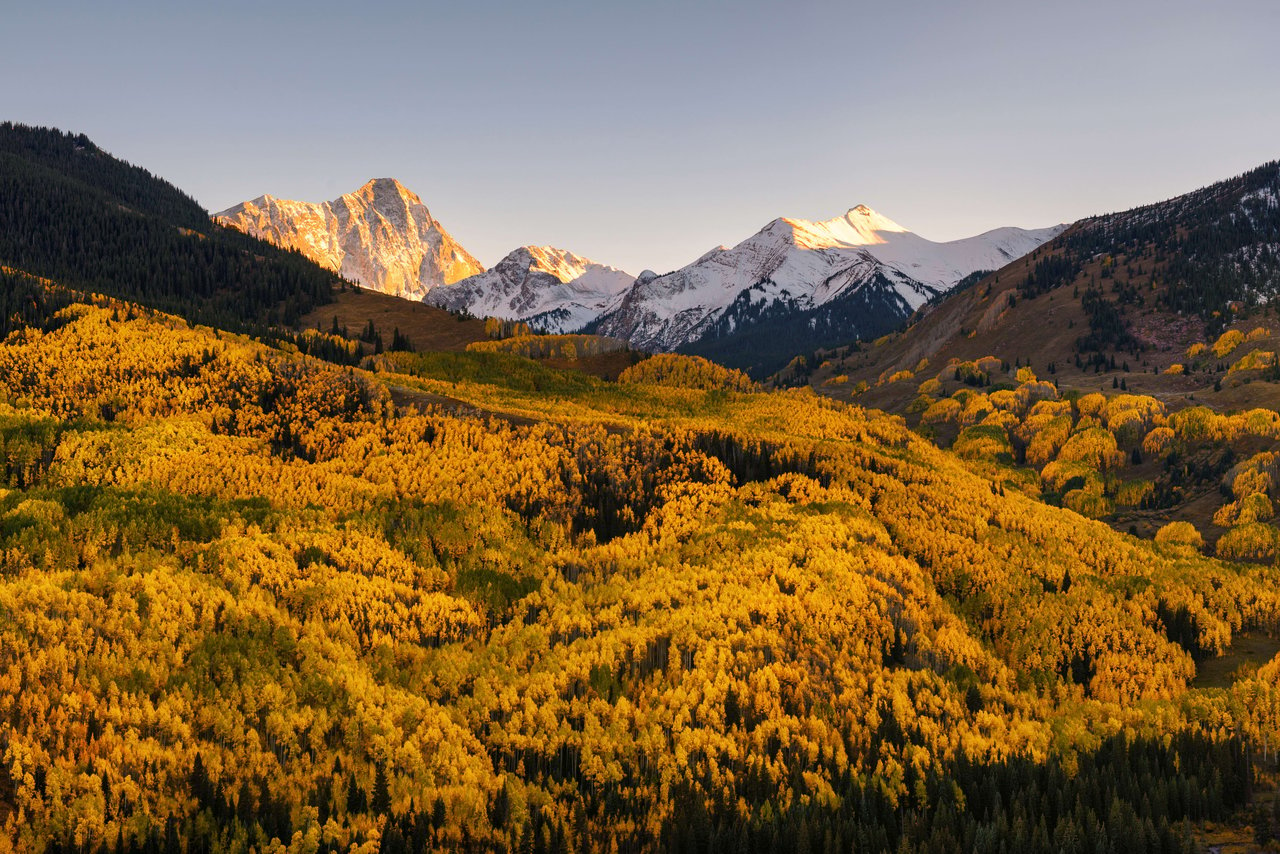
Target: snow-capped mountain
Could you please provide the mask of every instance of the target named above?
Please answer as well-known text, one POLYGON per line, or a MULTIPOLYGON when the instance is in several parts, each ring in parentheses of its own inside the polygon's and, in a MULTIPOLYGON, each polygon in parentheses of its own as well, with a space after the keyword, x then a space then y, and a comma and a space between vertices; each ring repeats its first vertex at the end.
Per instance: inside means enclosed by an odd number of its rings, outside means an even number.
MULTIPOLYGON (((595 332, 627 339, 633 346, 658 350, 706 350, 708 340, 724 341, 754 326, 832 306, 842 318, 831 332, 847 340, 891 328, 912 311, 975 271, 997 269, 1062 232, 1066 225, 1033 230, 999 228, 974 237, 942 243, 927 240, 861 204, 839 217, 820 222, 780 217, 732 248, 720 246, 683 268, 661 276, 641 276, 612 311, 592 326, 595 332), (859 304, 868 312, 860 317, 859 304)), ((790 341, 791 353, 817 345, 809 341, 790 341)), ((822 323, 832 327, 833 319, 823 316, 822 323)), ((812 318, 811 329, 819 325, 819 318, 812 318)))
POLYGON ((514 250, 491 269, 448 286, 435 289, 426 295, 423 301, 451 310, 465 310, 474 315, 526 321, 535 329, 552 333, 569 332, 582 327, 606 312, 635 281, 635 277, 616 268, 597 263, 562 249, 539 246, 525 246, 514 250))
POLYGON ((316 262, 365 287, 398 296, 419 299, 437 286, 450 284, 485 270, 444 228, 417 196, 392 178, 371 179, 358 190, 322 204, 278 199, 268 195, 240 204, 214 215, 215 220, 286 248, 295 249, 316 262))

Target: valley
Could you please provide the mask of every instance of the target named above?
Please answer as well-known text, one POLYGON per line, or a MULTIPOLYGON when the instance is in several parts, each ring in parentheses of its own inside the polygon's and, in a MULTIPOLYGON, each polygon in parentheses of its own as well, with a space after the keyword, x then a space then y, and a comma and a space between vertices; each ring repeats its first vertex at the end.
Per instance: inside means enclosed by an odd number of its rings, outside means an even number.
MULTIPOLYGON (((918 258, 923 240, 864 207, 826 224, 779 219, 746 243, 703 258, 764 295, 792 284, 895 295, 907 327, 863 343, 777 336, 789 366, 769 380, 691 353, 644 353, 624 335, 536 333, 522 317, 475 317, 355 286, 344 263, 327 266, 212 221, 184 193, 69 133, 6 124, 0 140, 0 772, 0 851, 531 851, 1195 851, 1225 839, 1266 845, 1280 731, 1280 537, 1276 525, 1280 323, 1268 309, 1273 208, 1248 202, 1278 174, 1275 163, 1188 201, 995 243, 980 235, 981 258, 908 283, 888 249, 918 258), (1245 244, 1255 264, 1234 291, 1218 274, 1245 244), (981 275, 989 254, 1027 252, 981 275), (1191 305, 1194 275, 1218 284, 1191 305), (815 281, 807 264, 842 276, 815 281)), ((527 285, 573 291, 584 265, 550 251, 518 253, 501 276, 459 278, 498 306, 527 285)), ((619 306, 703 274, 637 277, 619 306)))

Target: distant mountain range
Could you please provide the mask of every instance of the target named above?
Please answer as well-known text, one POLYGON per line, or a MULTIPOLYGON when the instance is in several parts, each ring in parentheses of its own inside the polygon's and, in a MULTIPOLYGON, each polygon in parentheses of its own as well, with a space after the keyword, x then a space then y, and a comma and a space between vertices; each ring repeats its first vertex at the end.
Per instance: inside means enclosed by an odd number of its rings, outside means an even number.
POLYGON ((753 236, 731 248, 720 246, 683 268, 663 276, 643 277, 617 308, 597 324, 602 331, 625 338, 642 347, 663 350, 676 349, 711 336, 722 337, 749 325, 762 307, 782 303, 795 312, 847 298, 866 287, 876 289, 885 302, 898 305, 900 318, 978 269, 992 269, 1022 255, 1061 232, 1065 225, 1031 231, 1007 227, 963 240, 938 244, 919 236, 861 204, 839 217, 821 222, 782 218, 773 220, 753 236))
POLYGON ((688 351, 763 374, 778 369, 798 352, 879 335, 895 326, 925 302, 945 292, 976 271, 994 269, 1030 251, 1063 231, 1063 225, 1035 230, 1001 228, 970 238, 940 244, 927 240, 861 204, 840 217, 820 222, 779 218, 733 248, 718 247, 687 266, 662 276, 642 275, 617 306, 592 326, 594 331, 625 339, 643 349, 688 351))
POLYGON ((881 334, 976 271, 998 268, 1059 234, 1065 226, 1036 229, 1002 228, 962 240, 935 244, 862 205, 828 221, 778 218, 733 248, 720 246, 675 272, 659 275, 647 270, 638 277, 554 247, 520 246, 487 272, 431 215, 418 197, 393 179, 378 179, 330 203, 318 204, 261 197, 214 215, 216 220, 302 253, 366 287, 458 311, 525 321, 542 331, 565 332, 583 329, 626 339, 639 349, 691 351, 760 373, 778 369, 795 353, 881 334))

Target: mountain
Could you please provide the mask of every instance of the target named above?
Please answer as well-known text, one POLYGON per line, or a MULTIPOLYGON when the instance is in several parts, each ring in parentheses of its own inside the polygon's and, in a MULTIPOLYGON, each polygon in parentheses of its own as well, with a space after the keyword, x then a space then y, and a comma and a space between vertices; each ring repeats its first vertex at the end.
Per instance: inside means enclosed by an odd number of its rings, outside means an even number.
MULTIPOLYGON (((910 401, 914 384, 877 384, 878 378, 913 369, 924 359, 939 365, 991 355, 1047 373, 1051 363, 1059 386, 1097 391, 1100 380, 1128 365, 1146 371, 1126 378, 1126 385, 1163 397, 1176 389, 1193 394, 1192 378, 1160 373, 1187 361, 1186 350, 1197 342, 1211 342, 1229 326, 1248 322, 1252 311, 1265 308, 1280 292, 1280 164, 1278 160, 1224 181, 1157 203, 1083 219, 1031 254, 921 310, 902 334, 836 360, 830 370, 873 385, 866 402, 900 412, 910 401)), ((1215 376, 1205 375, 1210 388, 1215 376)))
POLYGON ((5 122, 0 125, 0 266, 56 281, 65 286, 135 301, 206 324, 262 332, 269 326, 294 323, 300 316, 331 300, 336 277, 308 260, 239 232, 214 225, 201 205, 171 184, 102 150, 84 135, 5 122))
POLYGON ((267 194, 214 215, 215 220, 285 248, 294 249, 319 264, 367 288, 417 300, 437 286, 450 284, 483 271, 484 267, 451 236, 416 195, 393 178, 372 179, 358 190, 322 204, 278 199, 267 194))
POLYGON ((594 325, 593 331, 628 339, 635 347, 700 353, 758 373, 778 368, 798 351, 879 335, 898 324, 910 313, 972 273, 1002 266, 1060 233, 1064 225, 1035 230, 1001 228, 970 238, 942 243, 927 240, 861 204, 840 217, 820 222, 780 217, 732 248, 720 246, 680 270, 660 276, 641 277, 613 310, 594 325))
POLYGON ((551 247, 525 246, 512 251, 491 269, 448 286, 435 289, 424 297, 424 302, 455 311, 464 310, 474 315, 526 321, 535 329, 553 333, 568 332, 582 327, 605 312, 635 282, 635 277, 616 268, 597 263, 568 251, 551 247))
POLYGON ((1231 179, 1158 203, 1084 219, 1030 254, 922 309, 903 330, 869 344, 826 350, 776 377, 783 384, 806 382, 823 394, 896 414, 939 445, 987 465, 1018 468, 1017 480, 1046 503, 1060 504, 1142 538, 1158 537, 1169 524, 1183 525, 1181 537, 1223 558, 1273 563, 1280 550, 1274 523, 1275 446, 1280 395, 1280 334, 1273 307, 1280 290, 1280 162, 1273 162, 1231 179))

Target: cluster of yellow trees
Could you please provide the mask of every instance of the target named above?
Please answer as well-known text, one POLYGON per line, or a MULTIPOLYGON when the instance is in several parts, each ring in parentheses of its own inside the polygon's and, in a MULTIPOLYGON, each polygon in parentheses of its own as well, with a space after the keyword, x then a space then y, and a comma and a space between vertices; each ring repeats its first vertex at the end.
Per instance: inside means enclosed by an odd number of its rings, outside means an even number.
MULTIPOLYGON (((1221 653, 1242 628, 1275 629, 1280 613, 1276 570, 1211 561, 1175 542, 1153 546, 1009 490, 911 433, 901 421, 798 391, 760 394, 743 375, 679 356, 654 357, 627 370, 621 383, 558 396, 455 380, 448 391, 490 415, 396 409, 381 383, 438 388, 429 375, 362 374, 149 313, 126 319, 110 307, 75 306, 47 331, 17 332, 0 346, 0 433, 5 481, 0 506, 0 820, 19 850, 140 843, 164 829, 220 849, 314 851, 325 845, 375 850, 387 816, 430 815, 432 845, 595 850, 651 845, 670 816, 675 792, 731 806, 745 820, 838 804, 843 779, 862 778, 893 801, 915 796, 925 774, 950 762, 1062 756, 1109 736, 1196 731, 1280 742, 1280 710, 1268 669, 1229 692, 1187 692, 1196 654, 1221 653)), ((961 393, 928 404, 926 422, 957 424, 971 454, 992 454, 1021 441, 1047 482, 1108 494, 1107 480, 1134 442, 1161 454, 1202 434, 1260 429, 1264 417, 1165 412, 1143 398, 1058 400, 1031 378, 1013 392, 961 393)), ((1239 467, 1240 518, 1259 519, 1273 464, 1259 457, 1239 467)))
POLYGON ((521 334, 516 336, 469 344, 467 348, 470 352, 509 353, 533 359, 550 359, 573 360, 614 352, 627 348, 626 342, 619 339, 604 336, 575 334, 548 335, 521 334))
POLYGON ((619 377, 619 383, 636 383, 706 390, 729 390, 743 392, 756 388, 756 384, 743 372, 724 367, 701 357, 681 356, 673 354, 658 354, 625 370, 619 377))
MULTIPOLYGON (((1280 414, 1264 408, 1225 414, 1197 405, 1171 412, 1162 401, 1146 395, 1089 393, 1060 396, 1053 385, 1037 379, 1027 367, 1018 370, 1018 386, 989 391, 964 386, 945 397, 941 376, 922 383, 913 408, 936 437, 962 457, 992 462, 1025 464, 1038 472, 1041 490, 1059 496, 1064 505, 1093 518, 1106 518, 1121 508, 1157 506, 1157 477, 1177 485, 1194 474, 1221 487, 1222 503, 1213 516, 1214 525, 1227 531, 1216 542, 1216 553, 1224 558, 1270 561, 1277 556, 1277 532, 1272 524, 1276 478, 1280 471, 1275 453, 1257 450, 1280 438, 1280 414)), ((942 373, 970 371, 970 366, 950 366, 942 373)), ((1240 341, 1255 340, 1237 332, 1240 341)))

